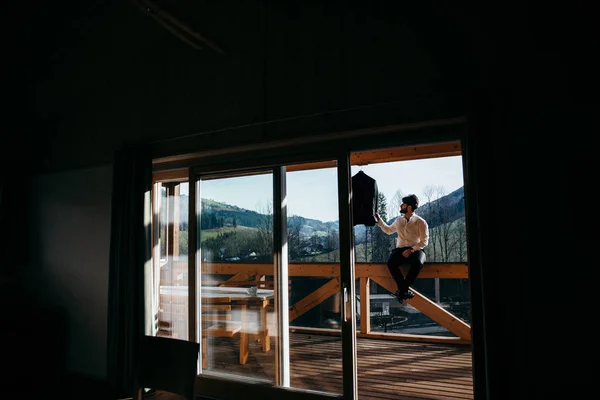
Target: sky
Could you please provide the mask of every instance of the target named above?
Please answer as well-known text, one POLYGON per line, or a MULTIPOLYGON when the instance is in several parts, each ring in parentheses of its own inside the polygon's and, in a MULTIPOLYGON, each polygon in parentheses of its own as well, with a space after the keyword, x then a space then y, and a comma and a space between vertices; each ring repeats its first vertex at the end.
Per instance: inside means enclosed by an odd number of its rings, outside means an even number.
MULTIPOLYGON (((413 193, 419 197, 422 205, 426 203, 424 189, 428 186, 442 187, 446 195, 463 186, 462 156, 453 156, 427 159, 382 163, 351 167, 351 176, 360 170, 376 180, 379 192, 384 194, 389 204, 398 189, 405 195, 413 193)), ((295 215, 325 221, 335 221, 339 219, 338 209, 336 168, 291 172, 287 173, 287 186, 288 216, 295 215)), ((272 201, 272 174, 210 180, 202 183, 201 197, 260 212, 264 212, 272 201)), ((187 190, 181 192, 188 194, 187 190)))

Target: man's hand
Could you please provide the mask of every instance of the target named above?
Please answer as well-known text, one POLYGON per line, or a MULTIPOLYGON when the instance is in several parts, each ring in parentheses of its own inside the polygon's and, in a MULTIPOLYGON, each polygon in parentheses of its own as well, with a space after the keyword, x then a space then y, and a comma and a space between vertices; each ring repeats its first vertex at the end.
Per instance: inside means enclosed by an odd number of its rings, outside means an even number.
POLYGON ((402 253, 402 255, 406 258, 407 258, 412 254, 412 250, 410 249, 405 249, 402 253))

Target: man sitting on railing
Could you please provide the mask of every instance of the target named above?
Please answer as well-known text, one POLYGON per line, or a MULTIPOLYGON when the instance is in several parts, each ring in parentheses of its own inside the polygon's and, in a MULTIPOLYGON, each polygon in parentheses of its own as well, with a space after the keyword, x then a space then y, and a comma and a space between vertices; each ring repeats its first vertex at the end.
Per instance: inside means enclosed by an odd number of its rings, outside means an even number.
POLYGON ((397 240, 396 247, 391 253, 387 262, 388 268, 398 287, 398 291, 394 294, 400 302, 414 297, 414 293, 409 288, 416 278, 423 267, 426 259, 424 248, 428 245, 429 235, 428 225, 426 221, 414 212, 418 207, 419 203, 418 196, 411 194, 402 198, 402 203, 400 206, 400 211, 401 215, 389 226, 380 218, 379 214, 375 214, 377 220, 377 224, 387 235, 397 232, 398 235, 397 240), (410 268, 405 278, 400 268, 402 264, 409 264, 410 268))

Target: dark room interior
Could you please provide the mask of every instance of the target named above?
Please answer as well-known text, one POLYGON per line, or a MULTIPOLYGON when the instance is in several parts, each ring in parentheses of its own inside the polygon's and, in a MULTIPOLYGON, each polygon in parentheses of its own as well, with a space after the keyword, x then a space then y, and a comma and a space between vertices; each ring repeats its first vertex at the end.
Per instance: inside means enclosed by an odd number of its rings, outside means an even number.
MULTIPOLYGON (((595 344, 593 302, 587 307, 594 261, 587 258, 599 238, 597 212, 582 209, 593 200, 599 162, 596 154, 598 70, 593 59, 598 37, 590 11, 575 5, 525 2, 503 3, 372 1, 217 1, 163 0, 150 2, 197 32, 196 41, 183 40, 158 22, 138 0, 70 0, 40 3, 7 0, 2 6, 4 111, 0 139, 0 292, 4 310, 0 340, 5 360, 3 392, 60 398, 111 398, 107 357, 112 194, 115 152, 133 146, 147 146, 156 158, 244 146, 266 152, 280 141, 301 143, 326 135, 455 119, 463 119, 471 169, 469 178, 476 195, 477 297, 473 305, 481 318, 474 322, 474 399, 586 398, 593 371, 577 358, 590 358, 595 344)), ((406 137, 419 139, 418 129, 406 137)))

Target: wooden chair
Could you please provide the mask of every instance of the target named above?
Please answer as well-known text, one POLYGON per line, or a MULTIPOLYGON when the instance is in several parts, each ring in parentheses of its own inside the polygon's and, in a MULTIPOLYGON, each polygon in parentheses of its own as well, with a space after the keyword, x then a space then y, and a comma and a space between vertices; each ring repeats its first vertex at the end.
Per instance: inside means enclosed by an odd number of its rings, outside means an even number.
MULTIPOLYGON (((226 280, 212 280, 208 281, 209 285, 231 287, 242 287, 249 288, 255 286, 259 289, 266 289, 275 290, 275 282, 271 276, 257 275, 252 275, 239 280, 234 278, 226 280)), ((262 335, 260 331, 252 332, 252 328, 250 328, 248 337, 253 339, 246 339, 249 340, 253 340, 262 341, 262 346, 264 351, 268 351, 270 348, 270 338, 262 335)), ((266 309, 261 310, 261 312, 273 312, 275 308, 274 305, 274 298, 270 300, 266 309)), ((292 291, 291 280, 288 280, 288 296, 291 298, 292 291)), ((241 364, 245 363, 245 356, 243 356, 241 351, 240 360, 241 364)), ((261 324, 257 321, 253 321, 255 326, 259 326, 261 324)), ((245 346, 245 343, 241 343, 241 346, 245 346)), ((246 327, 250 327, 247 323, 246 327)))
MULTIPOLYGON (((244 279, 236 279, 236 277, 226 280, 210 279, 203 283, 209 286, 242 287, 249 288, 255 286, 259 289, 267 289, 274 290, 275 286, 275 282, 272 276, 258 275, 250 275, 242 278, 244 279)), ((274 312, 274 299, 271 299, 267 308, 268 312, 274 312)), ((288 279, 288 295, 291 299, 292 291, 292 281, 288 279)), ((260 335, 254 334, 249 335, 255 338, 259 341, 261 340, 260 335)), ((263 348, 270 348, 269 344, 263 342, 263 348)), ((240 363, 245 363, 240 356, 240 363)))
MULTIPOLYGON (((240 334, 242 327, 241 321, 233 321, 231 313, 232 307, 230 297, 218 297, 207 300, 207 304, 202 304, 202 369, 208 368, 208 337, 226 337, 231 338, 237 335, 241 336, 240 334)), ((240 356, 240 363, 246 363, 240 356)))
POLYGON ((140 344, 139 367, 133 395, 133 399, 142 400, 145 388, 161 390, 183 396, 188 400, 194 400, 195 381, 197 374, 197 366, 200 343, 165 337, 144 336, 140 344))

